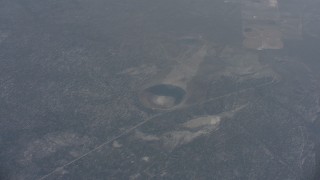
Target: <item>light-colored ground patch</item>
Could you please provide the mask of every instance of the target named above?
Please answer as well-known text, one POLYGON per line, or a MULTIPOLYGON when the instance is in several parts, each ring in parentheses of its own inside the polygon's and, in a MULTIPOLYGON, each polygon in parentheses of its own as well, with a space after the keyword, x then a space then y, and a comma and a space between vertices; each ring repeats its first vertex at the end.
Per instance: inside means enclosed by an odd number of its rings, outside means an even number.
POLYGON ((193 129, 193 128, 197 128, 205 126, 215 126, 219 125, 220 121, 221 121, 221 117, 219 116, 203 116, 205 117, 201 117, 193 119, 182 124, 182 127, 193 129))
POLYGON ((146 156, 145 156, 141 158, 144 162, 149 162, 150 161, 150 157, 146 156))
POLYGON ((195 139, 200 136, 205 135, 209 133, 207 130, 201 130, 194 132, 189 131, 185 130, 181 130, 183 131, 174 131, 163 134, 162 138, 161 136, 162 143, 165 149, 172 150, 177 147, 191 142, 195 139))
POLYGON ((274 79, 278 79, 278 74, 274 72, 270 66, 268 65, 262 64, 259 60, 259 55, 253 52, 243 51, 244 52, 238 51, 234 51, 232 48, 228 47, 222 52, 221 56, 223 60, 227 65, 223 71, 219 72, 218 76, 236 77, 240 81, 244 80, 253 79, 265 78, 269 77, 274 79))
POLYGON ((114 148, 120 148, 124 145, 121 144, 117 141, 113 141, 112 146, 114 148))
POLYGON ((184 55, 177 59, 176 62, 179 62, 178 63, 171 71, 166 77, 163 81, 164 82, 162 83, 175 85, 185 89, 187 85, 188 82, 191 81, 196 74, 199 68, 199 66, 203 61, 207 54, 208 48, 210 48, 206 45, 203 45, 190 56, 184 55))
POLYGON ((279 27, 267 25, 253 25, 249 28, 253 29, 254 32, 246 33, 244 33, 245 39, 243 42, 243 44, 246 48, 259 50, 270 49, 282 49, 283 47, 282 36, 282 32, 281 32, 279 27))
POLYGON ((156 141, 160 140, 160 138, 154 135, 147 134, 140 131, 136 130, 134 134, 135 137, 141 140, 146 141, 156 141))
POLYGON ((9 33, 7 32, 1 31, 0 29, 0 44, 6 39, 9 37, 9 33))
POLYGON ((196 138, 207 135, 219 129, 219 126, 222 120, 225 120, 233 117, 235 113, 247 106, 248 105, 242 105, 230 111, 227 111, 217 115, 212 115, 206 116, 196 117, 178 125, 177 130, 169 131, 164 133, 160 135, 153 135, 144 133, 140 131, 136 131, 134 135, 136 138, 145 141, 156 141, 160 142, 163 148, 170 151, 182 145, 187 144, 195 140, 196 138))
POLYGON ((57 134, 49 134, 40 139, 38 139, 28 144, 27 148, 22 152, 22 156, 23 156, 19 162, 22 165, 27 165, 35 160, 41 159, 52 155, 60 150, 61 150, 68 147, 77 147, 76 149, 74 148, 69 153, 70 156, 76 157, 80 156, 82 153, 88 151, 91 147, 93 142, 89 137, 85 136, 79 136, 78 134, 67 132, 63 133, 57 134))

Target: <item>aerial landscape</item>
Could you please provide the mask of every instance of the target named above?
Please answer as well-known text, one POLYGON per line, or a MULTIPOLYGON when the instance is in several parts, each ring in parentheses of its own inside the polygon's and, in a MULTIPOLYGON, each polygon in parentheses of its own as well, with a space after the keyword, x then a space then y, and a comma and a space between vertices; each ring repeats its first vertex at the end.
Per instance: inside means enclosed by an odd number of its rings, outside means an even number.
POLYGON ((316 0, 115 0, 28 0, 0 0, 0 179, 8 180, 61 179, 128 179, 132 180, 149 179, 165 179, 280 180, 320 179, 320 50, 320 1, 316 0))

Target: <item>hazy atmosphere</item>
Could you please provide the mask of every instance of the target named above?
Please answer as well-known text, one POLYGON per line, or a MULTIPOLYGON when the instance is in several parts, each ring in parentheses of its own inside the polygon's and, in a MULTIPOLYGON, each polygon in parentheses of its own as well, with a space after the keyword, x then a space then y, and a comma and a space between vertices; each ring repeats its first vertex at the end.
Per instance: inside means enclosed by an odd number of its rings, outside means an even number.
POLYGON ((0 179, 7 180, 99 179, 104 180, 183 179, 202 180, 320 180, 320 0, 314 0, 17 0, 0 0, 0 179))

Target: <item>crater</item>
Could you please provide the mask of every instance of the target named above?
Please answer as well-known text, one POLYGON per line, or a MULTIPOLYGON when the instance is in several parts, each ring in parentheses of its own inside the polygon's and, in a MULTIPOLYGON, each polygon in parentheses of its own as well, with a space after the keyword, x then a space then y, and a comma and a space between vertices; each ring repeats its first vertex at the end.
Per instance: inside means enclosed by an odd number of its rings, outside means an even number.
POLYGON ((146 107, 156 109, 169 109, 174 107, 182 102, 186 93, 185 90, 180 87, 174 85, 166 84, 159 84, 147 88, 142 91, 140 95, 140 100, 146 107))

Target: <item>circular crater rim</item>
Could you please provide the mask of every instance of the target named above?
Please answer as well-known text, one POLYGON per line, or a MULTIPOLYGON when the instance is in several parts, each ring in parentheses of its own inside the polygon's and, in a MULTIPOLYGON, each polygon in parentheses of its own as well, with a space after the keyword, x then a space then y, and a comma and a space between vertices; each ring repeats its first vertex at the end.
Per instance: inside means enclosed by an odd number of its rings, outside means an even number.
POLYGON ((150 86, 142 90, 139 96, 140 101, 145 107, 153 109, 162 109, 164 110, 173 108, 182 103, 185 97, 186 93, 186 91, 182 88, 178 86, 170 84, 156 84, 151 86, 150 86))

